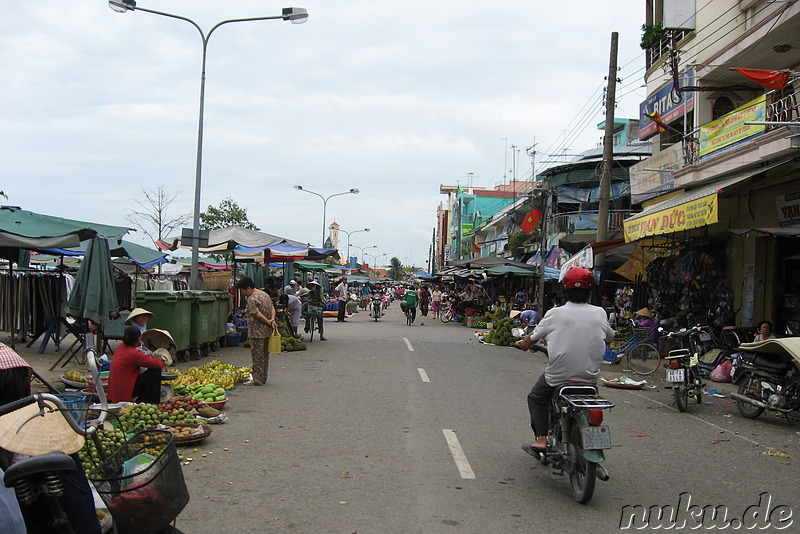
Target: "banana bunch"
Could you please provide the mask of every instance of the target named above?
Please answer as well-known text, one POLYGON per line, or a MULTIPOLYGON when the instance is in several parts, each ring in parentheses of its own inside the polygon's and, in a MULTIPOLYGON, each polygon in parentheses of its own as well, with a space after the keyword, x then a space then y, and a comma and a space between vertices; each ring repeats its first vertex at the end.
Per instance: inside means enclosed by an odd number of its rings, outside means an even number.
POLYGON ((191 367, 185 371, 181 371, 176 379, 172 382, 173 386, 192 386, 214 384, 226 390, 232 389, 237 383, 247 380, 252 370, 250 367, 239 367, 223 363, 215 360, 199 367, 191 367))

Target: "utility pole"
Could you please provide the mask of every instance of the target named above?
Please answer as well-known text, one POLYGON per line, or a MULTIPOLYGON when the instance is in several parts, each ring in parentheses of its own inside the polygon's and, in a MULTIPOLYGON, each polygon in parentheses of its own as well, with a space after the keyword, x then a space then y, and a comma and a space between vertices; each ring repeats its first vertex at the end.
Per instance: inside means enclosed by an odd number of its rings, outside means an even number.
MULTIPOLYGON (((599 209, 597 234, 596 238, 598 242, 606 241, 608 233, 609 207, 611 182, 611 173, 613 165, 613 144, 615 100, 617 73, 618 32, 611 32, 611 47, 606 96, 606 107, 603 150, 602 173, 599 189, 599 209)), ((605 253, 600 253, 595 256, 594 267, 602 272, 605 261, 605 253)))

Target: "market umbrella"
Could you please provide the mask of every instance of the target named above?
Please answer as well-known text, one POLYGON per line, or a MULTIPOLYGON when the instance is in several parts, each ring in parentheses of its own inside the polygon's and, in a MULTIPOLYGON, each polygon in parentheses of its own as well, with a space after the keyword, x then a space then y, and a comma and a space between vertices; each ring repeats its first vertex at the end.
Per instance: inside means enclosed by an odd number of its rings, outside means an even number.
POLYGON ((117 302, 108 240, 98 236, 93 238, 87 245, 83 261, 78 271, 74 285, 69 297, 66 310, 71 317, 87 319, 104 326, 110 322, 109 314, 117 309, 117 302))

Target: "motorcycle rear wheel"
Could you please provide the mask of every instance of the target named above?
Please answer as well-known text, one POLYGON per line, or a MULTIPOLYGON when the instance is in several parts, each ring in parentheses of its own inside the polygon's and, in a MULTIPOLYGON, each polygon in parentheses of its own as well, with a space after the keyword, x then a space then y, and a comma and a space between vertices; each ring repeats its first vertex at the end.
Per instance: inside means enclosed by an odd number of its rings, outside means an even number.
POLYGON ((453 320, 453 315, 452 310, 448 308, 442 311, 440 316, 440 320, 444 323, 447 323, 453 320))
POLYGON ((571 443, 575 452, 575 457, 569 459, 572 464, 572 469, 569 477, 574 500, 581 504, 587 503, 592 497, 595 485, 596 477, 596 463, 587 460, 583 454, 583 445, 581 429, 577 421, 573 421, 571 425, 570 436, 571 443))
POLYGON ((673 389, 674 397, 676 406, 680 412, 686 412, 688 405, 688 388, 683 384, 674 384, 673 389))
MULTIPOLYGON (((761 415, 766 409, 736 400, 737 408, 742 416, 753 419, 761 415)), ((751 376, 747 376, 741 383, 738 392, 740 395, 753 397, 753 393, 747 394, 749 392, 762 390, 760 382, 751 376)), ((755 395, 755 397, 761 397, 761 395, 755 395)))

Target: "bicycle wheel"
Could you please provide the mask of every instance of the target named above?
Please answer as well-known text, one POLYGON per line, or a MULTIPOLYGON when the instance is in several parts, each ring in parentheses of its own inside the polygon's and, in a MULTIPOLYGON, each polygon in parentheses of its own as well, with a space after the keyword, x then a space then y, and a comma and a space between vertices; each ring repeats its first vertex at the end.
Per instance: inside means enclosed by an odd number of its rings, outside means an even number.
POLYGON ((733 350, 738 348, 741 342, 737 333, 732 330, 723 332, 722 343, 722 348, 725 349, 733 350))
POLYGON ((412 317, 411 313, 407 308, 405 312, 405 313, 407 320, 407 324, 409 327, 412 323, 412 317))
POLYGON ((314 332, 317 327, 316 323, 317 317, 313 315, 309 315, 307 319, 308 321, 309 329, 309 333, 310 337, 309 342, 313 342, 314 334, 314 332))
POLYGON ((635 374, 642 375, 651 375, 659 369, 661 362, 661 356, 656 347, 647 343, 639 343, 629 348, 626 354, 626 360, 630 368, 635 374))
POLYGON ((441 312, 440 319, 443 323, 447 323, 451 321, 453 317, 452 309, 451 308, 447 308, 441 312))

